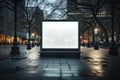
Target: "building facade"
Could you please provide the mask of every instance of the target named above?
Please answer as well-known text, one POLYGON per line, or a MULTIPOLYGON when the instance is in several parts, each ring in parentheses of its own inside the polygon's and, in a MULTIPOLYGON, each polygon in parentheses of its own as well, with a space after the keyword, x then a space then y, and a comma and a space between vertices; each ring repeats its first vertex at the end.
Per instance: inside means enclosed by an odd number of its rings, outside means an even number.
MULTIPOLYGON (((14 6, 13 2, 10 0, 0 0, 0 44, 13 44, 14 36, 14 12, 12 7, 10 6, 14 6)), ((17 37, 18 43, 23 44, 24 42, 24 40, 22 40, 26 38, 26 32, 21 30, 20 26, 18 25, 16 26, 18 26, 17 31, 17 37)), ((24 5, 24 0, 18 5, 18 12, 17 10, 18 16, 17 14, 18 24, 19 24, 19 19, 24 19, 24 16, 19 13, 19 9, 21 8, 19 8, 21 4, 24 5)))

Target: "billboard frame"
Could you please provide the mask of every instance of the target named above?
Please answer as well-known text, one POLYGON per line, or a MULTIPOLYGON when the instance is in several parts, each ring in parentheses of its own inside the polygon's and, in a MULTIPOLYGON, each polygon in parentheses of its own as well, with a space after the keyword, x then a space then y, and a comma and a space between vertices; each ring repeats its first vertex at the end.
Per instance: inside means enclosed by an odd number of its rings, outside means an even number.
MULTIPOLYGON (((41 22, 40 33, 41 38, 40 45, 40 54, 41 52, 44 56, 46 52, 47 53, 49 54, 52 53, 56 54, 57 55, 56 53, 61 53, 61 52, 64 53, 65 51, 65 53, 69 52, 70 53, 71 52, 80 53, 80 22, 76 20, 44 20, 41 22), (43 35, 42 37, 43 30, 42 32, 43 28, 42 30, 43 24, 43 22, 78 22, 78 48, 67 48, 69 49, 65 48, 51 48, 47 49, 49 48, 44 48, 43 50, 42 46, 44 46, 41 44, 43 43, 42 40, 43 35), (55 53, 54 53, 54 52, 55 52, 55 53)), ((47 55, 48 54, 46 54, 46 55, 47 55)))

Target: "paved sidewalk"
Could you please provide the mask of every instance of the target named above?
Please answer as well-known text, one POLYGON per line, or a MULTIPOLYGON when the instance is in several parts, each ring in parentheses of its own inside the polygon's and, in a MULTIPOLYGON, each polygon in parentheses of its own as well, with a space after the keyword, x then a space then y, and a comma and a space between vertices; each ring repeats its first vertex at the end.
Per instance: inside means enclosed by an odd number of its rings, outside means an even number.
MULTIPOLYGON (((21 54, 25 54, 27 57, 28 58, 14 59, 7 58, 9 59, 0 60, 0 80, 120 80, 120 60, 120 56, 110 56, 106 53, 108 53, 108 49, 104 49, 94 50, 93 48, 89 48, 83 47, 81 49, 83 53, 81 55, 80 59, 59 58, 42 58, 40 57, 40 53, 38 53, 40 48, 39 47, 35 47, 28 51, 26 50, 26 46, 20 46, 21 54)), ((7 46, 6 51, 9 50, 10 47, 8 47, 7 46)), ((8 54, 8 52, 5 52, 3 53, 8 54)), ((4 46, 3 49, 5 49, 4 46)))
MULTIPOLYGON (((10 54, 12 45, 0 45, 0 60, 9 59, 10 58, 10 54)), ((20 55, 25 55, 27 53, 26 46, 27 45, 19 45, 20 52, 23 53, 20 55)))

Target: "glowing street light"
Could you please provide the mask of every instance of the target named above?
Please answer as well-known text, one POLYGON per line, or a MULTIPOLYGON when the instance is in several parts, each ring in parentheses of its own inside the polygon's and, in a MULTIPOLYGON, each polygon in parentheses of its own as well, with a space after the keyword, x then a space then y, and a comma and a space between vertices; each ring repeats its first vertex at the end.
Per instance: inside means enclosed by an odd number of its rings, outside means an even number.
POLYGON ((98 46, 97 38, 98 30, 97 28, 94 29, 95 33, 96 41, 94 47, 95 50, 98 50, 99 49, 98 46))
POLYGON ((38 36, 35 37, 38 38, 38 36))
POLYGON ((34 37, 35 35, 35 33, 32 33, 31 36, 34 37))
POLYGON ((98 29, 97 28, 94 30, 96 35, 98 33, 98 29))

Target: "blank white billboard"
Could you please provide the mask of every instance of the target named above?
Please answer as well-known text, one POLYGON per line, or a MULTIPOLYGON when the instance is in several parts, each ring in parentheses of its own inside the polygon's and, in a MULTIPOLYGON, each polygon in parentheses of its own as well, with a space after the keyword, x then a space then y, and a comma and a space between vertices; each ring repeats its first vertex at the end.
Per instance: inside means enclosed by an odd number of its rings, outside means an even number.
POLYGON ((79 42, 78 39, 79 41, 78 37, 79 39, 79 34, 78 29, 79 31, 79 25, 78 21, 43 21, 42 24, 42 48, 45 49, 72 49, 70 48, 74 49, 78 49, 79 42))

